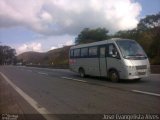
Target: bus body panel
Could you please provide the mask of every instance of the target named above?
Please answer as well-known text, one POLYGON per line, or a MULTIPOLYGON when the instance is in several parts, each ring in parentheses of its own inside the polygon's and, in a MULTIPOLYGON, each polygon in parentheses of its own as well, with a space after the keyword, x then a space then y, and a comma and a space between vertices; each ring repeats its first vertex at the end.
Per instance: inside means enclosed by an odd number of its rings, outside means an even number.
POLYGON ((100 75, 98 76, 106 77, 107 75, 107 62, 106 58, 99 58, 99 67, 100 75))
POLYGON ((79 69, 82 68, 84 69, 85 73, 85 74, 89 75, 93 75, 98 76, 100 75, 99 66, 99 59, 97 58, 81 58, 77 59, 71 59, 75 62, 70 65, 70 69, 75 72, 79 72, 79 69))
POLYGON ((86 60, 87 65, 86 65, 88 70, 88 74, 87 72, 85 69, 86 74, 91 75, 99 76, 100 75, 99 66, 99 59, 97 58, 90 58, 87 62, 86 60))
POLYGON ((107 70, 108 72, 113 69, 117 71, 119 75, 120 78, 123 78, 124 76, 124 72, 125 70, 123 61, 121 59, 117 59, 108 57, 107 60, 107 67, 108 69, 107 70))

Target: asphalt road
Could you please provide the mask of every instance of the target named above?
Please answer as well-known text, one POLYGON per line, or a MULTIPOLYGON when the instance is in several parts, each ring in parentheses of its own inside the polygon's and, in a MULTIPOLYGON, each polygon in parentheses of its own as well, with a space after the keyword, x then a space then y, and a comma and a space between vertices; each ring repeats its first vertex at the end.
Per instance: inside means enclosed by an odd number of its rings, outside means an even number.
POLYGON ((149 78, 138 81, 123 81, 119 83, 113 83, 109 81, 104 78, 94 77, 80 78, 77 74, 65 69, 51 69, 37 68, 18 66, 0 66, 0 72, 2 73, 19 88, 26 94, 35 101, 42 107, 46 109, 49 113, 58 114, 106 114, 111 113, 109 114, 116 113, 121 114, 140 113, 160 113, 160 74, 152 74, 149 78))

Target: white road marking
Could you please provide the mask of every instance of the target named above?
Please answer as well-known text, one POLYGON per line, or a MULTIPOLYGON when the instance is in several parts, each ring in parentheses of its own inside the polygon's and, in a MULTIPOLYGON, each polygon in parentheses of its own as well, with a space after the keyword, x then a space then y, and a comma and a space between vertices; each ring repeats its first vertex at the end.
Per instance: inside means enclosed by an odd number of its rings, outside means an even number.
POLYGON ((31 67, 27 66, 25 67, 30 68, 42 70, 48 70, 53 71, 57 70, 55 71, 59 70, 67 72, 65 71, 70 72, 72 72, 68 69, 59 69, 49 68, 45 68, 35 67, 31 67))
POLYGON ((133 92, 145 94, 149 95, 156 96, 160 97, 160 94, 148 92, 144 91, 136 90, 130 90, 133 92))
POLYGON ((38 72, 38 74, 45 75, 49 75, 46 73, 42 72, 38 72))
POLYGON ((66 77, 62 77, 60 78, 72 80, 80 82, 87 83, 87 81, 83 80, 77 79, 66 77))
POLYGON ((22 90, 18 87, 12 82, 10 82, 12 81, 8 79, 10 78, 7 78, 1 71, 0 74, 14 89, 28 102, 35 110, 37 110, 45 119, 50 120, 54 119, 53 118, 47 114, 51 114, 49 111, 40 105, 37 103, 39 102, 37 102, 32 98, 28 95, 22 90))
MULTIPOLYGON (((160 94, 148 92, 144 91, 136 90, 131 90, 132 92, 144 94, 155 96, 156 96, 160 97, 160 94)), ((83 80, 77 79, 66 77, 62 77, 60 78, 71 80, 80 82, 87 83, 87 81, 83 80)))

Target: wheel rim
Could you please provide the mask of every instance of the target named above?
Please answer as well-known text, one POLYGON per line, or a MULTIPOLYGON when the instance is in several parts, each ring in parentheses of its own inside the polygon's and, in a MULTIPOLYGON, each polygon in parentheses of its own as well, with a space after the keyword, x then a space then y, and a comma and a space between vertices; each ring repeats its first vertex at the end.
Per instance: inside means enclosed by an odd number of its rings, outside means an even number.
POLYGON ((82 70, 80 70, 80 76, 83 77, 84 77, 84 71, 82 70))
POLYGON ((117 82, 119 78, 118 79, 118 75, 114 72, 111 72, 111 76, 110 77, 111 81, 116 82, 117 82))
POLYGON ((81 71, 80 76, 83 77, 84 77, 84 75, 81 71))

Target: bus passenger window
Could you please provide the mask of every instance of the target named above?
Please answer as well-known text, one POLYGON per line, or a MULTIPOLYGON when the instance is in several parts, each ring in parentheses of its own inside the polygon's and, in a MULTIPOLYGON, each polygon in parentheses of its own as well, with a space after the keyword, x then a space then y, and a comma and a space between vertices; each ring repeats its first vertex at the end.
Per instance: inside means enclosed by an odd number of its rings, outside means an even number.
POLYGON ((87 57, 88 55, 88 48, 81 48, 81 57, 87 57))
POLYGON ((91 57, 96 56, 97 56, 97 47, 90 47, 89 50, 89 56, 93 56, 91 57))

